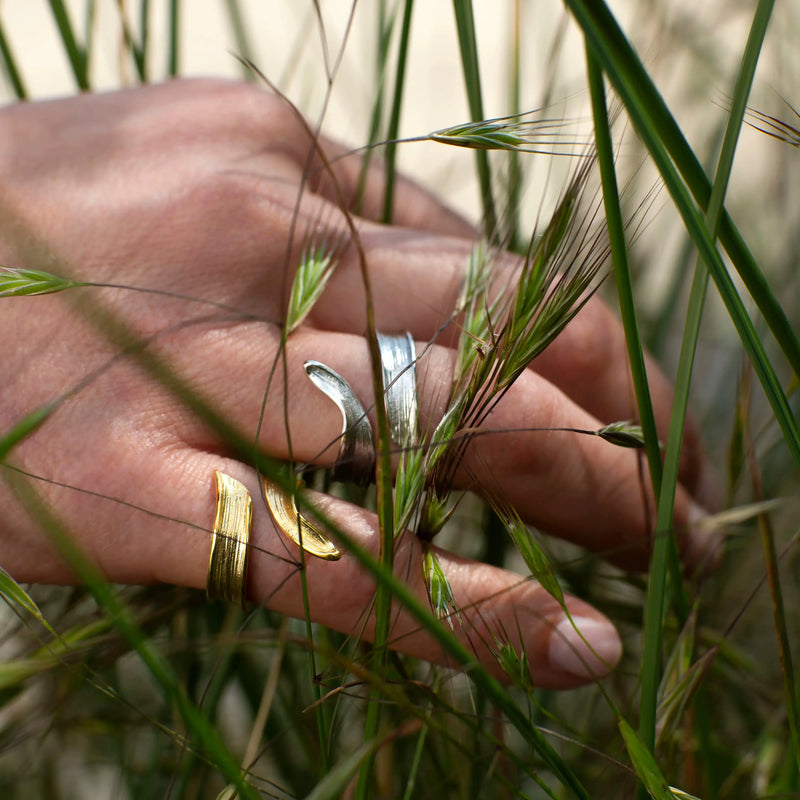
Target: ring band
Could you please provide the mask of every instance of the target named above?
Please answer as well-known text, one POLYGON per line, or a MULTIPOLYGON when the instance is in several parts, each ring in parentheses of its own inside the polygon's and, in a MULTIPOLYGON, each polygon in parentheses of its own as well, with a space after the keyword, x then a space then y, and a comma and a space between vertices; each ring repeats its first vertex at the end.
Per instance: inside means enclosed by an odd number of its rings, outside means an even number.
POLYGON ((245 606, 247 569, 249 548, 249 539, 252 517, 252 500, 244 485, 237 480, 219 471, 214 471, 216 490, 216 510, 207 577, 206 593, 209 600, 221 600, 245 606))
POLYGON ((418 412, 416 366, 416 356, 413 338, 409 332, 396 335, 376 334, 381 357, 385 402, 391 437, 394 443, 403 448, 412 447, 418 443, 418 412))
POLYGON ((346 380, 328 366, 317 361, 309 360, 304 363, 306 373, 315 386, 332 400, 340 410, 342 415, 342 430, 338 457, 333 469, 333 479, 339 481, 350 481, 366 487, 374 477, 375 451, 369 418, 361 403, 346 380))

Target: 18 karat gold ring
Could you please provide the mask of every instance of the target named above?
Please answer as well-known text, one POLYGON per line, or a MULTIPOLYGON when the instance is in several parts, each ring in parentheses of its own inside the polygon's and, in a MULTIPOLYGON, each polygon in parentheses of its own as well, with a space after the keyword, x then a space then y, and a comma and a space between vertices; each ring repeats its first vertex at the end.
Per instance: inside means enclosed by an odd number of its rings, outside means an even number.
POLYGON ((216 510, 207 577, 206 591, 208 599, 227 601, 245 607, 249 540, 252 517, 252 501, 249 493, 242 483, 228 475, 215 470, 214 475, 216 487, 216 510))

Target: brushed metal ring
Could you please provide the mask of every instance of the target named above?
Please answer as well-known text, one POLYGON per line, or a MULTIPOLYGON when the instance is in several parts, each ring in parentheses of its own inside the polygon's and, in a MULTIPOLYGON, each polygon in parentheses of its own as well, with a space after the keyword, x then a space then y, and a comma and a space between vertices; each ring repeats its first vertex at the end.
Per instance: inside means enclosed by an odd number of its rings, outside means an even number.
POLYGON ((362 485, 368 485, 374 476, 375 462, 375 451, 371 426, 366 411, 346 380, 328 366, 318 361, 308 360, 303 364, 309 379, 338 406, 342 414, 343 424, 338 457, 333 469, 333 479, 339 481, 350 481, 362 485))
POLYGON ((382 366, 385 405, 390 429, 390 434, 393 442, 403 448, 414 447, 418 442, 418 411, 415 341, 409 332, 393 335, 378 332, 377 336, 382 366))

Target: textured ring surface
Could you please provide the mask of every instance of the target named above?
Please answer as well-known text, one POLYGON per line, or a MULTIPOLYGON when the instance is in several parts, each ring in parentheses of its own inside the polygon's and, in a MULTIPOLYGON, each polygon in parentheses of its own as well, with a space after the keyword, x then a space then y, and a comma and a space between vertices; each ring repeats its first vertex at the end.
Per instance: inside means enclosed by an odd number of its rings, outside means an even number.
POLYGON ((219 471, 214 472, 217 499, 214 525, 207 577, 206 592, 209 600, 223 600, 245 606, 247 566, 248 562, 250 528, 252 519, 252 500, 244 485, 237 480, 219 471))
POLYGON ((343 424, 338 458, 333 470, 333 479, 340 481, 351 481, 361 485, 366 485, 373 479, 375 463, 375 451, 369 419, 361 403, 346 380, 328 366, 317 361, 309 360, 304 365, 307 374, 311 381, 338 406, 342 414, 343 424))
POLYGON ((391 435, 393 442, 403 448, 416 446, 418 439, 418 417, 416 363, 416 356, 413 337, 407 332, 397 335, 377 334, 382 366, 385 403, 391 435))

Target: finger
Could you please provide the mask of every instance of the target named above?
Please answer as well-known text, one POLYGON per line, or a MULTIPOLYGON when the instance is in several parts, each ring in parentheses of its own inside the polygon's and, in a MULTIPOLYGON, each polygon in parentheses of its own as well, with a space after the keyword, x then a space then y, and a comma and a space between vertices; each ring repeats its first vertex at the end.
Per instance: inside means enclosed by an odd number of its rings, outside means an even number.
MULTIPOLYGON (((43 499, 65 532, 110 582, 139 584, 157 582, 203 589, 206 584, 215 507, 214 470, 220 470, 243 482, 254 500, 247 589, 249 599, 299 619, 305 616, 298 547, 278 531, 260 496, 257 477, 251 469, 221 456, 184 447, 143 446, 136 458, 120 459, 114 443, 105 438, 93 449, 98 472, 72 476, 76 483, 66 483, 70 471, 30 478, 15 475, 12 483, 18 491, 23 481, 38 494, 37 508, 43 499)), ((497 678, 505 677, 493 653, 503 644, 526 656, 534 683, 543 688, 571 688, 601 677, 617 664, 622 650, 619 638, 610 622, 584 602, 567 596, 571 622, 561 606, 536 583, 502 569, 462 559, 437 549, 438 558, 450 584, 458 613, 451 622, 456 636, 497 678)), ((342 543, 343 558, 333 563, 308 556, 306 570, 310 618, 348 635, 371 640, 375 630, 372 608, 376 582, 342 543)), ((46 532, 34 526, 19 505, 19 493, 8 496, 6 536, 23 532, 27 544, 20 553, 4 546, 4 567, 20 582, 69 583, 77 579, 46 532)), ((375 515, 331 497, 317 497, 315 502, 327 519, 345 532, 349 540, 377 560, 380 540, 375 515)), ((414 656, 452 666, 460 666, 398 602, 393 611, 389 642, 392 648, 414 656)), ((395 575, 408 584, 419 604, 429 607, 422 576, 421 545, 416 536, 404 535, 398 541, 395 557, 395 575)))
MULTIPOLYGON (((487 434, 474 438, 457 480, 461 487, 480 490, 509 502, 527 521, 602 554, 625 567, 645 568, 651 543, 653 502, 641 457, 636 451, 616 447, 595 436, 565 432, 559 429, 597 430, 601 424, 542 377, 528 371, 521 377, 482 424, 487 434)), ((307 380, 302 363, 310 358, 324 363, 345 377, 367 410, 373 406, 372 380, 366 343, 360 337, 302 329, 290 338, 287 351, 287 385, 278 379, 271 386, 261 418, 266 381, 246 380, 244 376, 266 375, 277 354, 278 332, 260 324, 217 330, 180 331, 168 348, 180 372, 246 431, 254 431, 261 419, 260 446, 279 457, 330 465, 337 457, 342 423, 339 409, 307 380)), ((447 348, 418 346, 418 392, 422 428, 430 435, 444 412, 454 367, 454 353, 447 348)), ((696 558, 704 552, 703 538, 689 527, 697 513, 686 491, 679 487, 674 512, 676 527, 686 532, 686 547, 696 558)), ((220 447, 211 433, 199 434, 195 417, 189 417, 177 434, 200 448, 220 447)))
MULTIPOLYGON (((290 157, 301 175, 305 175, 310 189, 336 206, 344 206, 364 218, 379 221, 383 219, 386 184, 386 168, 378 153, 370 153, 365 175, 364 166, 367 162, 364 152, 347 148, 321 135, 315 122, 304 118, 288 100, 250 84, 220 81, 175 82, 158 91, 186 94, 187 83, 193 95, 208 108, 215 108, 214 120, 225 119, 223 126, 239 139, 246 135, 251 143, 258 143, 263 154, 282 153, 290 157)), ((398 174, 394 183, 392 224, 454 236, 472 236, 475 230, 461 217, 414 182, 398 174)))
MULTIPOLYGON (((621 644, 611 623, 588 605, 570 596, 566 602, 580 633, 576 631, 557 602, 536 583, 509 572, 437 551, 461 615, 453 622, 455 634, 496 677, 505 677, 492 653, 501 642, 511 645, 518 654, 525 653, 535 685, 551 688, 570 688, 603 676, 620 660, 621 644)), ((255 499, 249 573, 249 598, 290 616, 304 617, 303 589, 298 568, 299 549, 278 532, 259 495, 257 477, 248 469, 214 455, 187 450, 158 469, 147 495, 154 506, 179 510, 198 525, 209 525, 214 516, 213 469, 222 469, 243 482, 255 499)), ((309 557, 305 564, 310 619, 344 633, 372 640, 375 625, 371 612, 376 583, 343 544, 344 558, 334 563, 309 557)), ((208 534, 198 535, 196 531, 179 537, 182 546, 164 544, 151 564, 151 579, 201 588, 205 585, 210 543, 208 534)), ((375 515, 331 497, 316 497, 316 506, 337 526, 356 544, 377 560, 380 540, 375 515)), ((392 648, 414 656, 452 666, 458 666, 407 611, 395 603, 389 640, 392 648)), ((408 535, 400 538, 395 555, 395 574, 408 585, 419 603, 429 606, 422 576, 421 549, 418 538, 408 535)))
MULTIPOLYGON (((460 293, 472 243, 404 231, 385 231, 367 228, 362 236, 372 277, 372 294, 377 328, 389 331, 409 330, 416 339, 426 341, 434 337, 440 343, 453 345, 459 334, 457 322, 448 324, 460 293)), ((604 423, 639 419, 624 332, 619 321, 601 299, 593 297, 535 361, 530 368, 557 386, 578 405, 604 423)), ((341 263, 310 317, 314 324, 327 329, 355 333, 364 331, 366 299, 360 271, 351 255, 341 263)), ((646 358, 649 389, 659 438, 665 442, 669 429, 673 396, 671 384, 652 359, 646 358)), ((703 456, 698 428, 690 415, 687 421, 681 456, 679 477, 684 486, 694 493, 702 480, 703 456)), ((521 268, 518 260, 510 255, 498 254, 498 283, 504 283, 521 268)))

